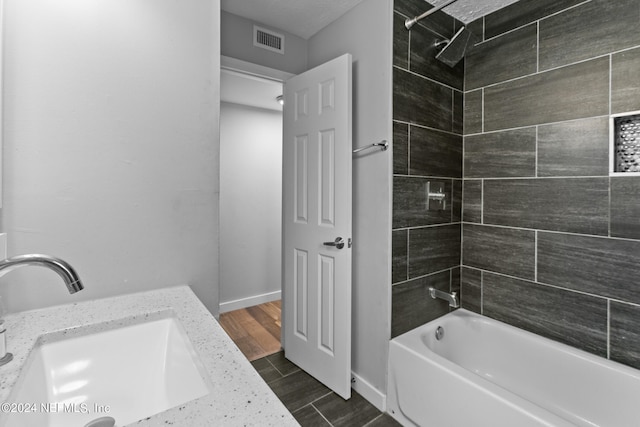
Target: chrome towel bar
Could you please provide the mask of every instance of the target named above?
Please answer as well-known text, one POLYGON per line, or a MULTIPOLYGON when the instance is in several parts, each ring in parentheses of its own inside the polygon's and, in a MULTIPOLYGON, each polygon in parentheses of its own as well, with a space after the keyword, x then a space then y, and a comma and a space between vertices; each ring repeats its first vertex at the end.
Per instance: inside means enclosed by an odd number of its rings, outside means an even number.
POLYGON ((380 147, 381 151, 386 151, 389 145, 389 144, 386 140, 382 140, 381 142, 374 143, 370 145, 353 150, 354 154, 362 151, 365 150, 377 147, 380 147))

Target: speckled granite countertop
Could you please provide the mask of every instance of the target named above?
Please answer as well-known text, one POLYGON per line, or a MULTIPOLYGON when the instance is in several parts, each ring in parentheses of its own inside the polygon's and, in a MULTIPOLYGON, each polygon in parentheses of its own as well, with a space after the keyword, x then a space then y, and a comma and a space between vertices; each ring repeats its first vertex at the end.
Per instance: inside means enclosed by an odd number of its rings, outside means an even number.
POLYGON ((296 421, 257 373, 213 317, 187 286, 169 288, 13 314, 5 318, 7 329, 7 348, 14 356, 14 361, 0 368, 0 402, 6 402, 31 349, 41 335, 55 333, 51 337, 74 333, 75 329, 82 328, 84 334, 138 323, 149 317, 156 317, 158 312, 172 310, 185 328, 188 336, 213 384, 213 392, 209 394, 130 425, 141 426, 298 426, 296 421))

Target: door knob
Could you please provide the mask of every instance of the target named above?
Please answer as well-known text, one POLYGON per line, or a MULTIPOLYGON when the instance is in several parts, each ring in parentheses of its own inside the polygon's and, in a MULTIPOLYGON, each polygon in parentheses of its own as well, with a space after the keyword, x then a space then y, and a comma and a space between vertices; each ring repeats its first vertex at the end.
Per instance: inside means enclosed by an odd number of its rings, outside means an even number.
POLYGON ((333 246, 337 248, 337 249, 341 249, 344 247, 345 243, 342 237, 338 237, 332 242, 324 242, 323 245, 328 246, 333 246))

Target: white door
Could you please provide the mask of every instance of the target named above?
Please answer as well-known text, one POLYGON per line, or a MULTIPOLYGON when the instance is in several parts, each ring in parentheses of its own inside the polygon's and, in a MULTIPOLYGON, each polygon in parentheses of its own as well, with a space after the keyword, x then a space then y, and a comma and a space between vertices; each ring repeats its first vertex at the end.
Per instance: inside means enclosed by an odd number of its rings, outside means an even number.
POLYGON ((347 54, 286 81, 284 86, 283 179, 283 242, 284 306, 283 315, 285 356, 345 399, 350 398, 351 354, 351 266, 352 190, 351 55, 347 54))

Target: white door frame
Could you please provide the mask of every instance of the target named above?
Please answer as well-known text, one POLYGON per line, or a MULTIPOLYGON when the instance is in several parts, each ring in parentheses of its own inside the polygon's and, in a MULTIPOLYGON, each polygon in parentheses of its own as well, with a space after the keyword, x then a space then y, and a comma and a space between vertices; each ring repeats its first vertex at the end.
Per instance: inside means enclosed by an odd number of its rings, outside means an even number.
POLYGON ((221 69, 233 71, 243 74, 262 78, 282 83, 295 75, 290 73, 245 61, 230 57, 221 55, 221 69))
MULTIPOLYGON (((263 79, 270 80, 284 84, 284 81, 296 75, 294 74, 264 66, 230 57, 221 55, 220 60, 220 65, 221 69, 230 71, 248 76, 257 77, 263 79)), ((284 328, 281 328, 281 335, 280 339, 282 348, 285 348, 284 328)), ((231 304, 227 307, 225 307, 225 311, 229 311, 233 309, 244 308, 237 305, 231 304)), ((263 302, 267 302, 269 295, 264 295, 263 302)), ((282 294, 283 285, 281 281, 280 288, 282 294)), ((280 269, 282 274, 283 269, 281 261, 280 269)), ((284 324, 284 318, 280 321, 284 324)))

